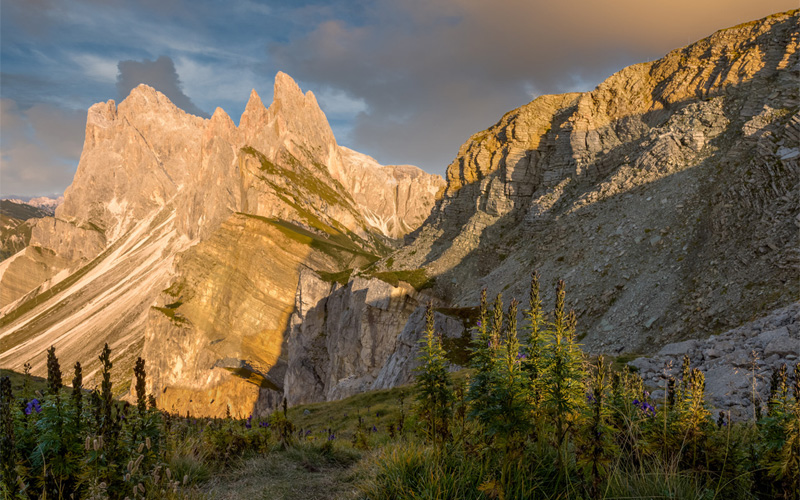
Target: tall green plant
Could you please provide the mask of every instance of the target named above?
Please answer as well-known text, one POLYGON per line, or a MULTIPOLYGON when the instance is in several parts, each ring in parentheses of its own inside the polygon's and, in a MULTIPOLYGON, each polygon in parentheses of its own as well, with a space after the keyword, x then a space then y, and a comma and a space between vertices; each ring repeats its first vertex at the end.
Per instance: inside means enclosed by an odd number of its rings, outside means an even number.
POLYGON ((522 359, 524 355, 520 350, 520 344, 517 337, 517 321, 518 303, 515 299, 511 301, 506 318, 506 328, 494 351, 495 360, 492 364, 493 368, 493 389, 489 394, 487 405, 482 415, 490 435, 499 435, 505 442, 508 450, 515 445, 512 442, 517 440, 526 433, 529 423, 530 407, 529 402, 527 377, 521 366, 522 359))
POLYGON ((419 341, 420 347, 420 354, 419 358, 421 362, 416 380, 417 398, 419 405, 419 415, 424 425, 427 436, 435 443, 446 440, 450 436, 449 423, 452 412, 452 403, 453 399, 450 376, 447 367, 446 354, 434 329, 434 311, 432 301, 426 306, 426 321, 425 336, 419 341))
POLYGON ((524 329, 525 335, 522 351, 524 355, 521 366, 527 375, 530 387, 529 392, 530 404, 535 428, 539 427, 541 412, 543 391, 542 378, 546 366, 545 347, 544 316, 540 294, 539 272, 532 272, 531 279, 528 308, 524 313, 526 321, 524 329))
POLYGON ((686 388, 679 410, 677 425, 682 433, 691 453, 691 463, 693 467, 697 466, 699 461, 705 453, 705 445, 709 431, 714 428, 710 412, 707 408, 704 398, 705 380, 703 372, 696 368, 690 371, 688 379, 685 384, 686 388))
POLYGON ((611 413, 606 399, 609 388, 607 380, 608 366, 603 356, 598 356, 597 365, 593 367, 586 398, 587 403, 584 413, 578 448, 580 452, 578 462, 589 479, 589 494, 592 499, 602 499, 602 490, 601 486, 607 477, 610 463, 614 455, 616 448, 612 435, 613 429, 610 424, 610 417, 611 413))
POLYGON ((582 355, 574 340, 574 321, 570 326, 565 309, 565 286, 563 280, 559 280, 556 291, 556 303, 552 321, 547 332, 548 342, 545 351, 546 367, 543 374, 544 398, 544 408, 555 425, 555 442, 559 456, 559 465, 566 467, 566 445, 570 428, 575 421, 582 404, 584 395, 582 355))
POLYGON ((13 407, 14 400, 10 378, 5 376, 0 379, 0 480, 2 480, 0 487, 0 494, 5 498, 15 498, 18 490, 17 481, 17 474, 15 469, 17 461, 17 457, 14 428, 13 407))

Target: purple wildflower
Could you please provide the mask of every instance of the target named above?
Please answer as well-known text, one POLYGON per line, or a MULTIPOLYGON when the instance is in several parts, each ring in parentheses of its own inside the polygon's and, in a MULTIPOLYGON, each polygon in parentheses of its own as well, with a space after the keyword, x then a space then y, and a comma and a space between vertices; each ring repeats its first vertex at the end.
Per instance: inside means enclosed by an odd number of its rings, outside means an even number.
POLYGON ((34 399, 27 403, 25 410, 25 415, 30 415, 34 410, 37 414, 41 412, 41 408, 39 400, 35 398, 34 399))
POLYGON ((482 326, 482 322, 480 321, 481 320, 477 321, 477 326, 480 327, 482 326))
POLYGON ((524 353, 520 353, 517 355, 517 359, 523 360, 521 359, 526 359, 526 355, 524 353))
POLYGON ((373 425, 372 428, 372 432, 375 433, 378 431, 375 425, 373 425))
POLYGON ((588 392, 586 394, 587 403, 591 403, 595 400, 592 394, 588 392))
POLYGON ((329 435, 328 440, 328 441, 332 441, 336 439, 335 434, 334 435, 333 433, 329 435))
POLYGON ((246 420, 245 424, 245 428, 250 429, 251 429, 252 425, 251 426, 252 415, 252 413, 246 420))
POLYGON ((310 434, 311 436, 312 431, 311 430, 307 430, 309 431, 306 431, 305 435, 307 438, 310 434))

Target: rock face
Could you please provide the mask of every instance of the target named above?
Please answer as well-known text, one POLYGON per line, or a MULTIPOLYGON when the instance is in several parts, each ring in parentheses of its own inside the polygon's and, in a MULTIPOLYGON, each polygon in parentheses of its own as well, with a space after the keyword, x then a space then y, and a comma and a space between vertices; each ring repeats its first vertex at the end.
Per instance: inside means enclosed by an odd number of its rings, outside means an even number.
MULTIPOLYGON (((348 361, 353 351, 330 347, 348 334, 347 345, 372 345, 369 332, 337 327, 335 316, 363 302, 374 286, 379 297, 385 284, 362 280, 373 275, 424 272, 436 282, 426 293, 462 311, 478 303, 480 290, 486 286, 490 295, 526 297, 530 271, 538 268, 546 283, 566 279, 568 304, 577 310, 583 346, 594 353, 651 352, 670 342, 728 330, 798 300, 798 267, 800 192, 800 100, 798 94, 800 12, 792 11, 722 31, 656 61, 624 68, 590 92, 541 97, 503 116, 495 126, 474 135, 462 146, 447 172, 447 188, 424 225, 406 238, 411 242, 364 271, 356 271, 348 285, 329 292, 312 281, 298 292, 298 319, 292 333, 286 386, 290 399, 304 401, 338 398, 355 391, 408 381, 408 367, 416 356, 409 353, 420 334, 421 308, 395 308, 391 315, 394 348, 368 350, 374 358, 360 366, 348 361), (339 365, 348 369, 332 375, 339 365), (306 389, 299 396, 293 386, 306 389), (382 377, 396 373, 394 381, 382 377)), ((413 294, 400 292, 392 302, 414 301, 413 294)), ((553 300, 552 289, 545 285, 545 300, 553 300)))
POLYGON ((654 62, 626 67, 588 93, 541 97, 507 114, 494 126, 469 138, 447 170, 448 187, 425 225, 411 236, 416 239, 390 256, 394 269, 425 269, 436 278, 435 295, 458 306, 477 305, 480 288, 524 298, 530 270, 538 269, 546 281, 567 280, 567 299, 576 310, 585 346, 595 352, 645 351, 671 341, 727 330, 793 301, 800 295, 799 267, 800 187, 800 116, 798 112, 798 10, 723 30, 654 62))
MULTIPOLYGON (((345 286, 324 281, 314 271, 304 270, 301 274, 296 296, 295 312, 291 319, 291 332, 288 338, 288 367, 283 386, 289 404, 341 399, 365 391, 392 387, 412 381, 418 355, 417 342, 424 334, 425 321, 424 310, 428 301, 438 301, 426 293, 416 291, 409 283, 401 282, 396 286, 376 278, 353 277, 345 286)), ((444 334, 445 341, 462 346, 468 340, 467 323, 440 311, 435 312, 435 329, 444 334)), ((456 357, 450 361, 460 362, 456 357)))
POLYGON ((773 371, 785 363, 791 373, 800 356, 800 303, 796 303, 777 310, 762 318, 721 334, 700 340, 692 340, 666 345, 653 356, 639 358, 629 363, 638 370, 647 385, 654 389, 652 396, 658 401, 662 399, 667 378, 672 376, 679 380, 683 355, 689 356, 693 368, 698 368, 705 373, 707 399, 718 410, 731 413, 733 419, 753 419, 754 404, 753 395, 758 399, 762 408, 766 408, 769 394, 769 381, 773 371))
POLYGON ((36 219, 46 217, 53 214, 48 207, 42 208, 17 200, 2 199, 0 203, 0 262, 23 249, 29 244, 33 226, 37 223, 36 219))
POLYGON ((377 163, 373 158, 342 146, 342 169, 331 173, 351 194, 355 202, 371 226, 377 228, 384 234, 398 239, 409 233, 421 225, 429 215, 436 200, 441 197, 445 187, 445 181, 437 176, 431 176, 420 169, 411 165, 383 166, 377 163))
MULTIPOLYGON (((163 408, 198 415, 246 414, 267 411, 285 393, 291 403, 332 399, 410 381, 416 361, 416 344, 422 333, 423 305, 433 298, 451 361, 461 364, 480 289, 523 298, 532 268, 542 273, 546 301, 553 299, 549 283, 563 277, 568 285, 568 306, 576 307, 584 346, 591 351, 605 353, 701 350, 704 359, 726 358, 721 347, 692 340, 735 328, 798 300, 800 180, 799 10, 726 29, 654 62, 622 69, 591 92, 542 97, 503 116, 496 125, 471 137, 448 168, 446 187, 440 197, 441 182, 408 167, 380 167, 369 158, 339 147, 315 99, 283 74, 277 74, 273 102, 267 109, 254 91, 238 126, 219 108, 209 121, 183 113, 152 88, 138 87, 123 103, 99 103, 89 110, 85 147, 75 179, 54 215, 32 226, 29 246, 0 263, 0 366, 18 369, 30 359, 35 375, 44 373, 44 349, 55 343, 64 365, 84 361, 90 379, 102 342, 110 342, 120 377, 129 379, 132 362, 142 352, 148 361, 149 388, 163 408), (410 243, 387 256, 389 244, 424 220, 406 239, 410 243)), ((788 322, 757 333, 765 357, 798 355, 788 322)))
POLYGON ((420 201, 393 212, 399 228, 416 229, 432 206, 431 186, 437 184, 435 177, 413 170, 408 181, 383 184, 385 168, 371 178, 365 166, 358 181, 347 181, 342 152, 312 92, 303 93, 291 78, 280 72, 276 78, 273 103, 267 109, 254 91, 238 126, 220 108, 207 120, 187 114, 173 105, 164 95, 147 86, 139 86, 118 106, 112 101, 96 104, 89 109, 84 149, 75 179, 53 217, 41 219, 31 228, 30 245, 0 264, 0 288, 3 292, 0 322, 0 366, 19 370, 29 360, 35 374, 44 374, 44 352, 52 343, 65 367, 81 360, 90 381, 104 341, 112 346, 117 379, 127 389, 132 363, 141 354, 147 361, 150 389, 164 408, 207 415, 242 414, 264 410, 279 401, 286 367, 285 341, 300 269, 309 268, 331 273, 364 265, 379 258, 401 232, 382 233, 371 224, 375 211, 366 211, 343 185, 364 187, 367 179, 377 198, 397 201, 399 184, 405 197, 420 201))

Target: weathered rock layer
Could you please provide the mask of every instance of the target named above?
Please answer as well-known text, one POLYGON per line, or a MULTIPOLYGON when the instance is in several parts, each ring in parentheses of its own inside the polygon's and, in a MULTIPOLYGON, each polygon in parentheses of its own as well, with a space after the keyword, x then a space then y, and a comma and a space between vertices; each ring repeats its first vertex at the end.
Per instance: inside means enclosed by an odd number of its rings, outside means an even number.
POLYGON ((0 287, 3 291, 0 322, 0 365, 18 370, 29 360, 36 375, 44 372, 44 349, 54 344, 65 367, 81 360, 89 381, 97 367, 96 356, 105 341, 112 345, 116 374, 126 390, 133 359, 143 354, 148 364, 149 387, 162 407, 195 414, 224 415, 228 409, 239 415, 275 405, 285 377, 285 341, 300 269, 308 268, 333 273, 377 260, 397 238, 421 224, 433 204, 432 187, 444 182, 413 167, 400 168, 411 179, 385 184, 386 177, 403 178, 391 167, 361 166, 358 180, 349 181, 342 154, 358 154, 340 148, 312 92, 303 93, 291 78, 280 72, 276 78, 273 102, 267 109, 254 91, 237 127, 220 108, 207 120, 184 113, 151 87, 139 86, 118 106, 112 101, 96 104, 89 110, 84 149, 75 179, 54 217, 42 219, 32 227, 29 246, 0 264, 0 287), (362 205, 348 188, 369 189, 377 199, 390 200, 394 211, 362 205), (375 224, 381 217, 394 220, 395 225, 375 224))

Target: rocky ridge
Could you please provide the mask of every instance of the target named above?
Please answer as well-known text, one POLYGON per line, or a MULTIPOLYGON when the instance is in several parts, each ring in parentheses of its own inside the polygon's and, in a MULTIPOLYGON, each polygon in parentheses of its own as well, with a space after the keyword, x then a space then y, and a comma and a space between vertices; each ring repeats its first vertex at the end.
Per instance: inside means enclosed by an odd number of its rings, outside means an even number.
POLYGON ((2 199, 0 203, 0 262, 26 247, 30 240, 33 227, 36 223, 36 219, 53 215, 53 211, 47 206, 41 207, 29 204, 17 199, 2 199))
MULTIPOLYGON (((162 407, 199 414, 224 414, 229 404, 237 414, 272 405, 283 381, 280 355, 300 269, 307 267, 328 272, 365 265, 387 251, 397 234, 383 234, 369 223, 352 194, 331 173, 343 173, 342 153, 311 91, 304 94, 288 75, 277 74, 273 102, 267 109, 254 91, 237 127, 220 108, 207 120, 184 113, 159 92, 141 85, 117 106, 112 100, 89 109, 84 149, 75 179, 54 217, 40 220, 32 229, 30 245, 0 264, 0 286, 4 293, 0 323, 0 365, 19 370, 29 360, 36 375, 44 372, 44 350, 54 343, 65 366, 80 360, 89 381, 97 368, 96 356, 105 341, 110 344, 124 381, 136 356, 145 353, 151 389, 162 407)), ((406 187, 429 192, 433 177, 418 171, 406 187)), ((375 185, 370 189, 391 200, 398 187, 375 185)), ((408 209, 404 214, 416 219, 401 223, 412 228, 422 216, 408 209)), ((424 202, 413 209, 426 210, 424 202)))
MULTIPOLYGON (((448 312, 454 320, 477 304, 483 287, 492 295, 526 297, 530 271, 537 268, 543 277, 545 302, 553 300, 551 284, 560 278, 566 279, 568 306, 577 310, 582 345, 591 353, 649 353, 670 342, 722 333, 794 302, 800 297, 799 266, 800 113, 798 44, 800 40, 800 11, 795 10, 723 30, 655 61, 624 68, 590 92, 541 97, 503 116, 497 124, 470 137, 447 170, 447 188, 425 224, 406 238, 411 242, 365 271, 353 272, 352 281, 386 273, 425 273, 435 285, 425 292, 450 306, 448 312)), ((307 321, 298 307, 307 339, 332 330, 324 321, 307 321)), ((381 369, 392 354, 339 376, 340 380, 381 369)), ((318 399, 338 396, 324 390, 315 393, 318 399)), ((326 373, 314 375, 317 381, 325 381, 326 373)), ((406 297, 393 295, 392 300, 401 303, 406 297)), ((347 293, 347 286, 333 293, 347 293)))

